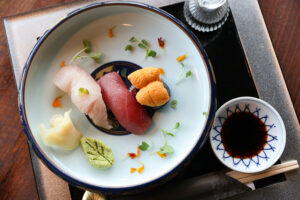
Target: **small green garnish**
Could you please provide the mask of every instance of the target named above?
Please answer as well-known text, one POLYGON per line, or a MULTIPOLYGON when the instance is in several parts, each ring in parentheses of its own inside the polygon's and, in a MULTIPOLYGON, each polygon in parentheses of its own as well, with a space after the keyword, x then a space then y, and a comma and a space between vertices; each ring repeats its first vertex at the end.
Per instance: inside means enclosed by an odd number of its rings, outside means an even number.
POLYGON ((172 146, 165 144, 165 145, 161 147, 159 153, 162 154, 170 154, 174 152, 174 150, 172 146))
POLYGON ((172 129, 168 130, 161 129, 161 131, 162 133, 167 135, 174 136, 174 134, 170 132, 172 131, 178 128, 179 128, 180 124, 181 123, 177 122, 176 123, 172 129))
POLYGON ((203 115, 206 116, 207 116, 207 112, 203 112, 203 115))
POLYGON ((190 69, 187 73, 186 71, 186 77, 187 79, 190 75, 191 76, 192 73, 190 69))
POLYGON ((162 137, 163 137, 164 144, 160 149, 159 153, 162 154, 166 154, 164 153, 169 154, 174 152, 174 151, 173 147, 167 144, 166 137, 165 139, 165 135, 166 134, 162 133, 162 137))
MULTIPOLYGON (((140 41, 141 40, 139 40, 133 36, 134 37, 132 37, 128 40, 133 43, 136 42, 138 42, 138 47, 139 47, 145 50, 145 58, 150 57, 154 57, 152 58, 156 57, 156 55, 157 53, 149 47, 149 43, 145 40, 144 39, 140 41)), ((132 48, 132 46, 127 45, 125 48, 125 51, 133 49, 132 48)))
POLYGON ((128 40, 131 42, 136 42, 138 40, 133 36, 128 40))
POLYGON ((172 100, 170 106, 172 107, 170 108, 176 109, 177 105, 177 100, 172 100))
POLYGON ((143 43, 138 43, 138 46, 141 48, 146 50, 147 51, 148 50, 147 46, 143 43))
POLYGON ((102 53, 100 52, 94 52, 87 57, 89 57, 93 59, 96 63, 100 64, 101 60, 102 53))
POLYGON ((85 95, 89 95, 89 93, 88 89, 84 88, 80 88, 78 89, 79 95, 80 96, 85 95))
POLYGON ((102 54, 101 52, 94 52, 86 56, 80 56, 80 54, 84 52, 88 54, 89 53, 92 51, 91 45, 90 41, 86 40, 83 40, 83 42, 84 48, 75 54, 70 61, 70 63, 71 63, 77 59, 88 58, 90 58, 94 60, 95 62, 99 64, 101 62, 101 58, 102 54))
POLYGON ((182 68, 185 67, 184 63, 182 62, 178 62, 181 64, 182 68))
POLYGON ((175 127, 174 125, 173 129, 170 130, 174 130, 178 128, 179 128, 180 124, 179 122, 176 122, 175 127))
POLYGON ((142 144, 140 146, 139 144, 139 149, 143 151, 146 151, 149 147, 150 145, 147 143, 143 141, 142 140, 142 144))
POLYGON ((147 52, 147 56, 154 57, 152 58, 156 57, 156 52, 152 50, 151 50, 147 52))
POLYGON ((126 72, 127 74, 127 69, 126 68, 122 68, 121 73, 120 71, 120 75, 124 78, 127 78, 126 72))
POLYGON ((85 54, 86 53, 90 53, 91 51, 91 45, 90 41, 86 40, 83 40, 83 44, 85 48, 84 49, 85 54))
POLYGON ((132 51, 132 45, 128 44, 127 46, 126 44, 125 51, 132 51))

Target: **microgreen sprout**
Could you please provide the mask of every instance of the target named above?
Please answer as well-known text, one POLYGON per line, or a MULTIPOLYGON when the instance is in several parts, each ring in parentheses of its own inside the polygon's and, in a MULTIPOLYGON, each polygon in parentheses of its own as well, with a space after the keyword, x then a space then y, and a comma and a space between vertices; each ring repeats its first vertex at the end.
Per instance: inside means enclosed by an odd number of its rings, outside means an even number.
POLYGON ((207 116, 207 112, 203 112, 203 115, 206 116, 207 116))
POLYGON ((191 70, 190 70, 186 72, 185 71, 186 68, 184 63, 183 62, 179 62, 179 63, 181 66, 181 72, 178 76, 177 79, 176 84, 180 82, 184 76, 185 74, 185 78, 187 78, 191 76, 192 74, 191 70))
POLYGON ((132 49, 132 45, 128 44, 127 46, 126 44, 125 51, 132 51, 133 47, 132 49))
MULTIPOLYGON (((145 50, 145 58, 150 57, 154 57, 152 58, 156 57, 156 52, 150 48, 148 43, 145 39, 139 40, 133 36, 128 40, 132 43, 136 43, 136 42, 138 43, 138 47, 139 47, 145 50)), ((125 51, 130 50, 130 51, 132 50, 132 46, 127 45, 125 48, 125 51)))
POLYGON ((177 105, 177 100, 172 100, 170 106, 172 107, 170 108, 176 109, 177 105))
POLYGON ((143 141, 142 140, 142 144, 140 146, 139 144, 139 149, 143 151, 145 151, 151 146, 149 144, 143 141))
POLYGON ((77 59, 88 58, 89 58, 93 59, 96 63, 100 63, 101 62, 101 58, 102 54, 101 52, 95 52, 91 53, 92 50, 90 41, 86 40, 82 40, 84 41, 82 42, 84 46, 84 48, 75 54, 70 61, 70 63, 71 63, 77 59), (85 56, 81 56, 80 54, 84 53, 83 52, 87 53, 89 55, 85 56), (90 53, 92 54, 89 54, 90 53))

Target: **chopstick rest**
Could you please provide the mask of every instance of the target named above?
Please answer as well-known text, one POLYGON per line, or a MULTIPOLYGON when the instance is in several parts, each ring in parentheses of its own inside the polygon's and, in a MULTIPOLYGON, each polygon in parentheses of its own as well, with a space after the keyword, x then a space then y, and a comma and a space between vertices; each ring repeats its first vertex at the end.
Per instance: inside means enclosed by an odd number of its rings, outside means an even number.
POLYGON ((275 175, 287 172, 293 170, 300 168, 297 160, 292 160, 290 161, 289 161, 279 164, 273 166, 268 169, 261 172, 255 173, 243 173, 235 171, 230 171, 225 174, 241 182, 242 183, 247 184, 257 180, 261 179, 275 175))

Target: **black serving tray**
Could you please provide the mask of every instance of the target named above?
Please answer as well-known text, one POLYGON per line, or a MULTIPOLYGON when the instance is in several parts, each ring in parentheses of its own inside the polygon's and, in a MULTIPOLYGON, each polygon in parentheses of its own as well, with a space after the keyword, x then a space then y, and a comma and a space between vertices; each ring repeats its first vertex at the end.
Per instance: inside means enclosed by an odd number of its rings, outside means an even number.
MULTIPOLYGON (((241 44, 231 12, 230 12, 227 22, 219 29, 210 33, 204 33, 194 30, 187 23, 183 14, 183 2, 171 5, 160 8, 176 17, 192 30, 199 40, 204 48, 212 64, 217 84, 217 106, 218 108, 227 101, 236 97, 245 96, 259 97, 241 44)), ((213 152, 210 145, 209 140, 208 139, 190 164, 177 174, 177 176, 166 184, 201 175, 208 173, 227 169, 216 157, 213 152)), ((285 176, 282 174, 256 181, 254 182, 255 188, 261 188, 278 182, 285 181, 285 176)), ((81 199, 85 191, 70 185, 69 186, 71 196, 73 200, 81 199)))

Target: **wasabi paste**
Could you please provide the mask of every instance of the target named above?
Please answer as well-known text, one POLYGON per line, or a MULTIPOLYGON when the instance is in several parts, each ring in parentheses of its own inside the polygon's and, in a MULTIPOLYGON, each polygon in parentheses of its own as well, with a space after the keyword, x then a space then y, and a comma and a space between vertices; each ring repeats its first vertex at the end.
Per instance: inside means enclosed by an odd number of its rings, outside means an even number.
POLYGON ((82 148, 90 164, 94 167, 100 169, 108 168, 112 166, 114 162, 114 156, 112 151, 111 148, 104 144, 102 141, 86 137, 82 137, 80 140, 82 148))

